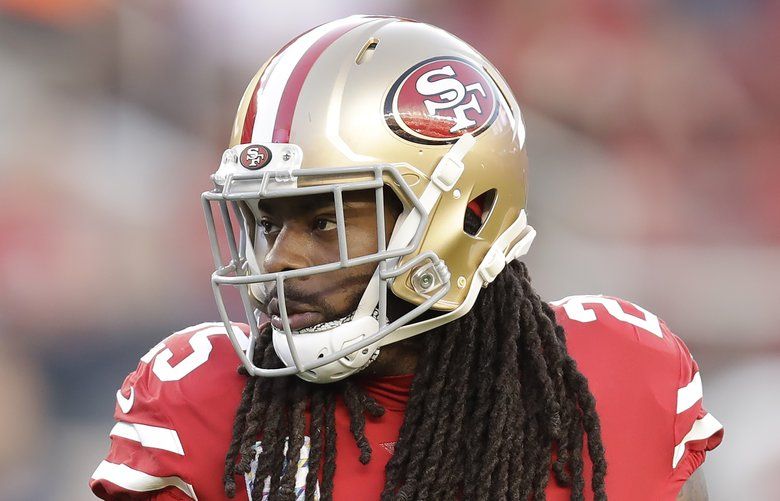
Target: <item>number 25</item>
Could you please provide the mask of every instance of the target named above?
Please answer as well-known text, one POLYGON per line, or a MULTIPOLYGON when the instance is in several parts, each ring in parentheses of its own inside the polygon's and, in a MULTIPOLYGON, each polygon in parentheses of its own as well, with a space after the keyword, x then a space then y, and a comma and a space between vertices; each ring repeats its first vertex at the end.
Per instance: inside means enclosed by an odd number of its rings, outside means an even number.
MULTIPOLYGON (((227 335, 224 325, 220 323, 204 323, 178 332, 173 335, 189 335, 188 343, 193 351, 174 365, 169 362, 173 356, 171 349, 166 346, 164 341, 155 346, 140 359, 145 363, 153 363, 152 372, 162 381, 177 381, 192 372, 207 361, 211 353, 213 347, 209 337, 217 335, 227 335)), ((233 328, 240 342, 246 340, 246 335, 237 327, 233 328)))
POLYGON ((603 305, 607 312, 616 319, 630 324, 645 330, 660 338, 663 338, 660 322, 657 316, 641 307, 632 303, 625 301, 643 313, 645 317, 644 319, 626 312, 622 308, 619 302, 615 299, 607 297, 590 295, 575 295, 550 303, 554 305, 562 305, 567 315, 573 320, 585 323, 596 321, 597 318, 594 309, 586 307, 585 305, 594 303, 603 305))

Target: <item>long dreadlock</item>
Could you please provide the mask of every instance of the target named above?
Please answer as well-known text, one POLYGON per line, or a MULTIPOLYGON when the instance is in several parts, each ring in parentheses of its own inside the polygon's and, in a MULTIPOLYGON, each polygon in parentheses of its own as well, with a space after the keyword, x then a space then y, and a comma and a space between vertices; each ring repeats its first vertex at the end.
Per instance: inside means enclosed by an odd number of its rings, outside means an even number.
MULTIPOLYGON (((395 451, 387 465, 382 501, 461 499, 543 500, 551 469, 558 484, 570 487, 572 500, 584 500, 585 478, 582 447, 586 447, 592 463, 591 487, 597 500, 605 500, 606 464, 594 398, 585 379, 566 350, 565 333, 556 322, 553 310, 533 290, 525 264, 513 262, 483 291, 469 314, 426 335, 425 351, 420 357, 395 451)), ((235 476, 249 472, 257 439, 263 437, 250 499, 261 500, 264 479, 270 477, 270 501, 295 499, 295 472, 305 434, 305 407, 311 405, 309 473, 306 478, 306 501, 314 499, 319 469, 322 465, 321 500, 332 500, 336 459, 335 409, 337 394, 343 398, 351 419, 350 427, 364 464, 371 459, 371 446, 364 434, 366 414, 379 417, 385 410, 350 379, 328 385, 310 385, 295 377, 278 378, 248 378, 234 421, 233 437, 226 456, 224 482, 226 495, 235 496, 235 476)), ((265 367, 281 367, 267 330, 261 336, 254 353, 255 363, 265 367)))

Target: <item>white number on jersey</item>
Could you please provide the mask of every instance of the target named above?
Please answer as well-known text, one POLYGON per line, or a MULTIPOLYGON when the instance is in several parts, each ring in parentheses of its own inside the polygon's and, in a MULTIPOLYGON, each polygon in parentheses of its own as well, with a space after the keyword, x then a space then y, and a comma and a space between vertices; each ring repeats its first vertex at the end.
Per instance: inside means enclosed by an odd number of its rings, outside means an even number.
MULTIPOLYGON (((193 333, 188 341, 193 351, 178 363, 172 366, 169 361, 173 356, 173 352, 165 346, 165 340, 155 346, 140 359, 145 363, 153 363, 152 372, 162 381, 177 381, 193 371, 207 361, 213 348, 209 337, 217 335, 227 335, 224 325, 220 323, 204 323, 178 332, 173 335, 182 335, 193 333)), ((234 326, 234 332, 240 343, 248 341, 246 336, 238 327, 234 326)))
POLYGON ((567 315, 573 320, 584 323, 592 322, 597 320, 596 312, 593 308, 589 308, 584 305, 597 303, 603 305, 608 313, 617 320, 625 322, 645 330, 660 338, 663 338, 660 322, 657 316, 641 307, 632 303, 625 301, 633 306, 644 314, 645 318, 641 318, 626 312, 622 308, 620 304, 616 299, 597 295, 577 295, 564 298, 558 301, 552 302, 553 305, 562 305, 567 315))

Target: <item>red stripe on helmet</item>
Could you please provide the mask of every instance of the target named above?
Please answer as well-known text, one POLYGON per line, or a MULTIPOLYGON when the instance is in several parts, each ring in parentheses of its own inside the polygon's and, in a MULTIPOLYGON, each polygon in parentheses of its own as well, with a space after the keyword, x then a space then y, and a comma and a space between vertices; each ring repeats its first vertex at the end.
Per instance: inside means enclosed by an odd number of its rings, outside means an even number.
POLYGON ((241 143, 244 144, 251 142, 255 121, 256 119, 258 94, 262 87, 263 77, 272 65, 271 62, 302 36, 316 28, 305 32, 292 39, 274 54, 263 72, 258 79, 246 112, 243 125, 241 139, 241 143))
POLYGON ((250 143, 256 115, 256 103, 257 95, 261 86, 262 78, 262 74, 256 85, 251 99, 248 106, 243 125, 241 137, 241 144, 250 143))
POLYGON ((336 40, 346 33, 358 26, 367 22, 371 18, 359 17, 353 22, 339 27, 326 33, 313 44, 303 55, 294 68, 282 93, 272 134, 272 143, 288 143, 290 138, 290 131, 295 109, 304 82, 314 64, 323 52, 336 40))

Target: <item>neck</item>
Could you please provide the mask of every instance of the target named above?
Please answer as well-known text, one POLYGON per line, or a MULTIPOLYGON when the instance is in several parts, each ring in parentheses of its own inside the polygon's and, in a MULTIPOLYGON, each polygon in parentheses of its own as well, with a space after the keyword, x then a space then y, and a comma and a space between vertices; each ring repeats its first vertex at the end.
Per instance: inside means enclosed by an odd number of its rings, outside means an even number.
POLYGON ((415 373, 419 357, 423 350, 422 341, 422 336, 416 336, 381 348, 380 353, 376 360, 360 373, 363 376, 372 378, 390 376, 409 374, 415 373))

